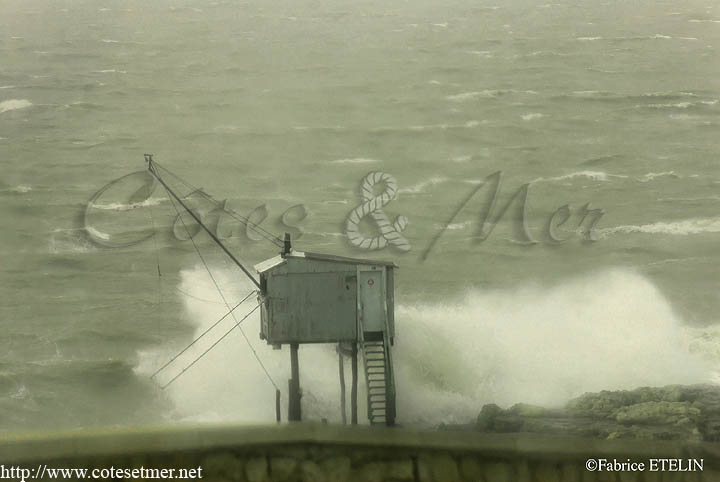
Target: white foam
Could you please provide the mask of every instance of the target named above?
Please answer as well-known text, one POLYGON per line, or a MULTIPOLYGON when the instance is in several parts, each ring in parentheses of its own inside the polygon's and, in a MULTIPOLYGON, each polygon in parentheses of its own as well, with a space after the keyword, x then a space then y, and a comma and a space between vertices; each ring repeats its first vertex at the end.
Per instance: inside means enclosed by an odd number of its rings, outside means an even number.
POLYGON ((544 115, 540 113, 529 113, 521 116, 521 117, 524 121, 528 121, 538 119, 544 117, 544 115))
POLYGON ((361 164, 374 163, 383 162, 380 160, 368 158, 346 158, 344 159, 339 159, 328 162, 334 164, 361 164))
POLYGON ((114 69, 106 69, 102 70, 98 70, 92 72, 94 73, 114 73, 127 74, 127 71, 114 69))
POLYGON ((7 89, 11 89, 16 87, 13 85, 6 85, 4 86, 0 86, 0 90, 7 89))
POLYGON ((454 156, 450 158, 451 161, 459 163, 469 162, 472 158, 472 156, 468 155, 457 155, 459 156, 454 156))
POLYGON ((141 202, 133 203, 129 204, 119 203, 114 203, 100 204, 92 203, 88 206, 95 209, 108 210, 121 211, 125 211, 135 209, 141 207, 156 205, 161 203, 166 200, 163 198, 149 198, 141 202))
MULTIPOLYGON (((294 130, 304 131, 309 130, 325 130, 336 131, 345 130, 347 127, 340 125, 334 125, 330 126, 293 126, 294 130)), ((233 130, 245 128, 240 126, 230 126, 228 127, 233 130)), ((271 90, 267 89, 262 92, 268 92, 271 90)), ((227 126, 219 126, 220 129, 227 126)))
MULTIPOLYGON (((669 118, 677 120, 686 121, 695 121, 699 119, 699 117, 697 116, 685 114, 672 114, 668 116, 670 117, 669 118)), ((702 124, 708 125, 709 121, 707 122, 703 122, 702 124)))
POLYGON ((11 187, 11 191, 19 193, 26 193, 32 191, 31 187, 27 185, 19 185, 12 188, 11 187))
POLYGON ((120 43, 120 41, 112 39, 100 39, 100 42, 105 43, 120 43))
POLYGON ((408 130, 417 131, 421 131, 437 129, 439 129, 444 130, 454 126, 452 126, 444 123, 445 124, 422 125, 416 125, 408 126, 407 128, 408 130))
POLYGON ((664 222, 659 222, 641 225, 624 225, 608 228, 598 230, 598 234, 602 236, 619 233, 624 234, 640 233, 649 234, 690 235, 697 234, 716 233, 720 232, 720 218, 694 218, 676 221, 664 222))
MULTIPOLYGON (((629 37, 618 37, 608 38, 607 40, 621 41, 636 40, 672 40, 672 39, 696 41, 698 39, 694 37, 674 37, 662 34, 655 34, 651 36, 629 37)), ((601 36, 595 37, 577 37, 576 40, 583 41, 590 41, 605 40, 607 39, 601 36)))
POLYGON ((12 99, 6 101, 0 102, 0 113, 27 108, 33 105, 31 102, 25 99, 12 99))
POLYGON ((592 171, 586 170, 555 177, 548 177, 550 178, 540 177, 530 182, 537 182, 560 181, 578 178, 585 178, 597 181, 606 182, 613 178, 626 178, 629 176, 611 174, 600 171, 592 171))
POLYGON ((465 92, 446 96, 446 100, 457 102, 463 102, 480 98, 489 98, 496 97, 500 95, 506 91, 499 90, 485 90, 481 91, 465 92))
MULTIPOLYGON (((493 402, 505 406, 521 401, 554 407, 583 392, 711 381, 717 356, 711 361, 691 353, 694 332, 685 329, 660 291, 646 278, 629 270, 609 269, 549 286, 522 286, 504 291, 471 290, 464 296, 441 303, 401 304, 396 309, 396 340, 393 353, 398 391, 398 422, 413 425, 430 425, 442 422, 472 422, 483 404, 493 402)), ((274 391, 244 340, 236 330, 166 390, 175 406, 173 417, 185 420, 267 423, 274 421, 274 391)), ((339 421, 338 363, 334 345, 302 345, 299 354, 304 417, 309 420, 339 421)), ((199 299, 183 297, 186 313, 198 335, 227 311, 221 306, 203 301, 219 299, 203 267, 181 272, 181 289, 199 299)), ((254 315, 242 324, 252 345, 281 390, 285 415, 289 369, 288 350, 275 351, 258 339, 259 317, 254 315)), ((138 373, 149 374, 190 341, 192 333, 185 338, 141 354, 138 373)), ((234 324, 230 319, 208 335, 207 344, 192 349, 174 369, 158 378, 161 384, 183 368, 234 324)), ((230 274, 214 272, 233 306, 238 297, 254 288, 248 283, 233 283, 230 274)), ((364 382, 360 379, 359 412, 364 415, 364 382)), ((247 313, 252 303, 238 313, 247 313)))
POLYGON ((642 96, 647 97, 666 97, 671 96, 692 97, 697 97, 697 94, 690 92, 683 92, 663 91, 655 92, 643 93, 642 96))
POLYGON ((399 130, 401 131, 405 129, 413 131, 439 130, 443 130, 459 128, 473 128, 478 126, 489 122, 485 120, 481 121, 475 120, 471 120, 461 124, 450 124, 446 123, 425 125, 412 125, 405 128, 401 127, 391 127, 381 128, 381 130, 399 130))
POLYGON ((646 174, 637 179, 642 182, 647 182, 652 181, 658 178, 665 177, 669 177, 678 178, 679 176, 673 171, 667 171, 663 172, 657 172, 659 173, 651 172, 646 174))
POLYGON ((452 101, 461 102, 475 99, 482 96, 481 92, 465 92, 446 96, 446 99, 452 101))
POLYGON ((425 305, 399 308, 395 359, 398 369, 398 386, 405 386, 412 395, 401 400, 399 412, 409 421, 420 423, 426 420, 460 421, 471 419, 477 415, 479 405, 492 401, 504 406, 521 401, 546 405, 557 405, 584 392, 608 389, 628 389, 640 386, 707 381, 713 376, 711 366, 689 353, 689 337, 663 296, 649 281, 636 273, 620 270, 609 270, 548 288, 524 287, 504 292, 470 292, 463 301, 443 305, 425 305))
POLYGON ((95 238, 104 240, 108 240, 110 239, 110 235, 106 233, 100 231, 91 226, 86 226, 85 228, 91 236, 95 237, 95 238))
POLYGON ((457 102, 463 102, 475 100, 482 98, 493 98, 508 94, 522 94, 537 95, 538 91, 531 90, 497 89, 488 89, 480 91, 463 92, 446 96, 446 100, 457 102))
POLYGON ((531 57, 540 56, 561 56, 559 57, 568 56, 572 54, 544 50, 540 50, 538 51, 534 51, 528 54, 518 54, 517 57, 528 56, 533 56, 531 57))
MULTIPOLYGON (((240 330, 236 329, 165 391, 176 404, 171 417, 185 421, 203 421, 268 422, 275 419, 275 390, 256 361, 240 330)), ((204 268, 197 266, 192 269, 181 271, 180 291, 191 295, 182 298, 189 321, 194 327, 195 334, 189 333, 187 338, 168 343, 155 349, 140 352, 140 362, 136 371, 147 377, 188 344, 195 337, 207 329, 228 311, 204 268)), ((257 311, 241 324, 252 346, 256 350, 283 393, 283 404, 287 407, 287 350, 274 351, 258 338, 259 316, 257 311)), ((199 356, 235 324, 233 317, 228 317, 156 377, 159 384, 166 383, 199 356)), ((215 268, 213 274, 233 307, 255 287, 234 275, 215 268)), ((236 313, 238 321, 257 303, 252 296, 236 313)), ((308 353, 313 349, 300 349, 302 369, 316 364, 308 362, 308 353)), ((312 384, 305 383, 304 390, 311 390, 312 384)), ((337 370, 337 360, 332 366, 337 370)))
POLYGON ((69 232, 55 232, 49 237, 48 249, 50 253, 57 254, 71 254, 92 252, 98 249, 86 239, 73 234, 69 232))
POLYGON ((472 221, 464 221, 466 222, 452 223, 445 225, 437 224, 434 226, 436 229, 457 230, 461 230, 466 228, 472 225, 472 221))
POLYGON ((442 183, 449 181, 449 179, 445 177, 432 177, 416 184, 405 188, 398 189, 398 193, 410 193, 415 194, 423 192, 428 188, 436 185, 442 183))
POLYGON ((645 107, 661 109, 666 108, 677 108, 686 109, 695 104, 689 102, 682 102, 678 103, 674 103, 656 104, 638 105, 634 106, 637 108, 641 108, 645 107))
POLYGON ((485 51, 471 50, 473 51, 468 51, 467 53, 478 56, 486 58, 492 58, 493 56, 492 52, 490 51, 485 51))
POLYGON ((608 96, 613 94, 611 93, 606 91, 590 90, 586 90, 584 91, 574 91, 573 90, 572 95, 576 96, 585 97, 608 96))

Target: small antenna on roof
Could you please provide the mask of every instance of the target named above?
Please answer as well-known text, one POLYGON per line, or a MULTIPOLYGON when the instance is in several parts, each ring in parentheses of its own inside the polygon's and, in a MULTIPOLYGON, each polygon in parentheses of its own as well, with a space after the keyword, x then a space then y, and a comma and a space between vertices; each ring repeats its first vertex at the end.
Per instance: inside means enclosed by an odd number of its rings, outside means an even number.
POLYGON ((292 250, 291 239, 290 233, 286 232, 284 236, 284 242, 283 249, 281 253, 282 256, 284 257, 289 254, 292 250))

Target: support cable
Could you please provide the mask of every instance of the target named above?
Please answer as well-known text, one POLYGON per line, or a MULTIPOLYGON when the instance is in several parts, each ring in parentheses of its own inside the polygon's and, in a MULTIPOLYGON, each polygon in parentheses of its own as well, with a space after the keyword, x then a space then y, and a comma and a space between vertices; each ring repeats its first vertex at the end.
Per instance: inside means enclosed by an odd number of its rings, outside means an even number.
MULTIPOLYGON (((166 186, 166 191, 168 191, 168 196, 181 221, 186 232, 200 259, 203 264, 220 296, 227 307, 236 324, 233 328, 239 327, 239 323, 234 313, 234 309, 231 309, 229 303, 225 297, 218 283, 194 240, 190 235, 189 230, 182 217, 170 194, 169 190, 166 186)), ((276 390, 280 390, 252 345, 244 330, 240 326, 240 331, 252 352, 268 379, 275 388, 276 390)), ((257 307, 252 310, 255 311, 257 307)), ((228 334, 226 333, 223 338, 228 334)), ((213 347, 218 343, 216 342, 213 347)))
POLYGON ((235 219, 241 222, 247 227, 251 229, 264 239, 274 244, 279 247, 283 247, 283 241, 277 236, 261 227, 260 225, 251 221, 249 217, 243 216, 231 209, 207 193, 202 188, 197 188, 178 175, 169 170, 153 159, 152 164, 158 167, 170 175, 190 189, 192 193, 198 193, 207 200, 214 204, 235 219))
POLYGON ((193 238, 173 200, 173 198, 176 200, 211 238, 233 261, 258 288, 262 288, 259 283, 250 273, 245 267, 222 243, 202 222, 194 212, 188 208, 157 173, 154 168, 151 160, 149 160, 149 170, 164 187, 168 196, 184 227, 188 236, 199 255, 202 257, 193 239, 193 238))
POLYGON ((216 346, 225 338, 236 328, 240 327, 240 323, 241 323, 260 307, 262 303, 259 303, 231 328, 221 337, 185 368, 178 374, 174 377, 167 383, 160 388, 165 389, 182 375, 216 346))
POLYGON ((155 371, 150 377, 152 379, 155 377, 196 343, 204 336, 217 326, 221 322, 226 318, 246 301, 253 294, 257 291, 251 291, 247 296, 233 307, 232 310, 224 315, 218 320, 197 337, 188 345, 182 350, 174 356, 164 365, 155 371))

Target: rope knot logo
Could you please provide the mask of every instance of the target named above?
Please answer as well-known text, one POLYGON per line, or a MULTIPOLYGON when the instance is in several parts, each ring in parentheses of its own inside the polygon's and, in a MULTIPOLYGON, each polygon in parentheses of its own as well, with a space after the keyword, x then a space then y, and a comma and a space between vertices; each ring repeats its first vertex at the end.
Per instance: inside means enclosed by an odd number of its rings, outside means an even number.
POLYGON ((398 216, 392 224, 382 208, 397 198, 397 182, 393 175, 382 172, 371 172, 363 180, 361 184, 362 203, 351 211, 346 220, 346 233, 352 245, 369 250, 380 250, 390 244, 402 251, 409 251, 411 246, 407 239, 401 234, 406 228, 409 220, 404 216, 398 216), (378 236, 368 237, 360 233, 359 224, 362 219, 369 215, 371 216, 380 232, 378 236), (382 182, 386 187, 381 194, 375 195, 374 186, 382 182))

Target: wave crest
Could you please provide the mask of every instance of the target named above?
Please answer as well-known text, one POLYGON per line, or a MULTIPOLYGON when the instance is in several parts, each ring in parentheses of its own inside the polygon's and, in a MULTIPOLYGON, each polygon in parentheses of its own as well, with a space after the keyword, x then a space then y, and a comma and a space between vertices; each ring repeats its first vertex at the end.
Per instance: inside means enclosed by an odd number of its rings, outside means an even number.
MULTIPOLYGON (((554 406, 585 392, 679 383, 695 383, 713 380, 713 361, 693 354, 690 346, 694 337, 674 314, 670 304, 649 280, 631 270, 611 269, 568 280, 551 287, 527 285, 504 291, 469 290, 463 297, 441 303, 402 304, 396 307, 397 336, 393 354, 398 388, 398 421, 416 425, 471 422, 485 403, 509 404, 524 402, 554 406)), ((240 421, 256 423, 274 420, 274 391, 238 332, 219 345, 168 389, 178 417, 184 420, 240 421)), ((338 362, 333 344, 312 346, 303 344, 300 352, 304 415, 309 419, 339 421, 338 362)), ((196 334, 202 333, 226 311, 213 301, 219 298, 203 267, 182 271, 181 291, 193 295, 182 298, 196 334)), ((274 351, 253 335, 248 338, 272 376, 279 382, 289 378, 288 350, 274 351)), ((150 373, 188 342, 181 340, 142 354, 140 372, 150 373)), ((237 283, 229 272, 219 271, 218 281, 230 301, 253 288, 237 283)), ((248 334, 257 333, 259 317, 255 315, 242 324, 248 334)), ((364 413, 364 389, 362 379, 359 388, 360 413, 364 413)), ((205 348, 198 347, 178 370, 205 348)), ((234 323, 230 319, 213 339, 234 323)))
POLYGON ((659 222, 641 225, 624 225, 597 230, 601 236, 605 236, 618 233, 625 234, 641 233, 647 234, 691 235, 695 234, 720 233, 720 218, 695 218, 676 221, 659 222))
POLYGON ((23 99, 13 99, 1 102, 0 103, 0 113, 4 113, 9 111, 23 109, 27 108, 33 105, 29 100, 23 99))

